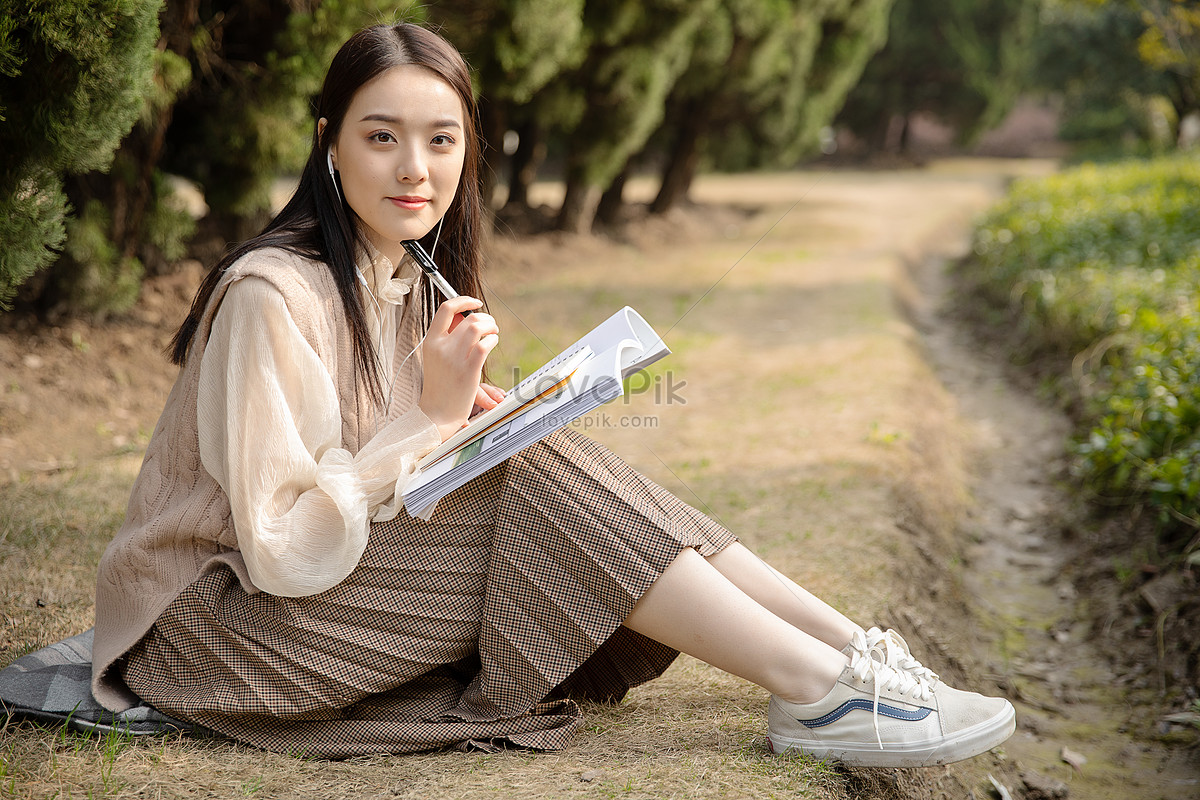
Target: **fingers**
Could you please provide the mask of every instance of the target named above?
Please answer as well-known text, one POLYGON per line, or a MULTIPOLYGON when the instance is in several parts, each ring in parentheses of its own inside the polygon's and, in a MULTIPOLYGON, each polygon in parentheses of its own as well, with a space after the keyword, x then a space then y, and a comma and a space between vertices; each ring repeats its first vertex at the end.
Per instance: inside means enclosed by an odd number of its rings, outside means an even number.
POLYGON ((507 395, 506 391, 493 385, 485 383, 481 383, 480 386, 494 401, 498 402, 504 399, 507 395))
POLYGON ((485 389, 483 383, 477 388, 474 403, 475 407, 481 410, 488 410, 495 407, 499 402, 489 394, 485 389))
POLYGON ((422 345, 424 379, 420 407, 443 432, 458 429, 475 410, 493 408, 504 395, 502 390, 480 384, 481 370, 488 355, 499 341, 497 323, 490 314, 474 311, 483 305, 478 299, 463 296, 447 300, 436 310, 422 345), (464 317, 462 312, 469 310, 475 312, 464 317))
POLYGON ((483 305, 479 300, 463 296, 445 301, 436 311, 431 321, 426 342, 427 349, 431 347, 442 352, 448 357, 456 357, 479 362, 498 344, 499 329, 495 320, 491 315, 481 312, 463 316, 461 311, 476 309, 483 305))
POLYGON ((466 347, 466 358, 472 363, 477 363, 480 369, 489 352, 498 345, 499 337, 499 330, 495 320, 490 315, 482 313, 474 313, 467 317, 460 317, 448 336, 457 338, 462 347, 466 347))
MULTIPOLYGON (((473 311, 483 306, 482 301, 468 296, 461 296, 443 301, 436 311, 431 321, 430 330, 440 330, 443 334, 452 331, 464 317, 461 315, 466 311, 473 311)), ((472 318, 479 315, 471 314, 472 318)))

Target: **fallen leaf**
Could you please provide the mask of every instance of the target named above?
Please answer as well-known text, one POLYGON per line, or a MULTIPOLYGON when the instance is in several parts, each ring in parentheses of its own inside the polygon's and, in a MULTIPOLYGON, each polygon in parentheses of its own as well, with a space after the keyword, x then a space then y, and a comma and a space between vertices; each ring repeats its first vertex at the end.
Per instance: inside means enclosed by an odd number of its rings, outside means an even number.
POLYGON ((1087 758, 1081 754, 1071 750, 1064 746, 1061 751, 1061 759, 1072 767, 1078 773, 1082 774, 1082 766, 1087 763, 1087 758))
POLYGON ((1200 726, 1200 713, 1194 712, 1180 712, 1168 715, 1164 717, 1164 721, 1175 724, 1200 726))

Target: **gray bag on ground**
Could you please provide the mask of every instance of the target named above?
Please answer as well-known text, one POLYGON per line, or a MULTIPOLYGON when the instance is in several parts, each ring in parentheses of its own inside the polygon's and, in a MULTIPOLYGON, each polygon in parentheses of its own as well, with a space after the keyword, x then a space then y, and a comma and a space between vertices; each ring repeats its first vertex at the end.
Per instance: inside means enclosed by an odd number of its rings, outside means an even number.
POLYGON ((52 726, 65 724, 75 730, 85 732, 101 732, 116 731, 137 735, 152 735, 176 732, 187 733, 194 729, 190 724, 173 719, 144 704, 140 704, 123 712, 114 713, 101 706, 90 691, 93 629, 85 632, 21 657, 0 672, 0 706, 9 718, 28 719, 52 726))

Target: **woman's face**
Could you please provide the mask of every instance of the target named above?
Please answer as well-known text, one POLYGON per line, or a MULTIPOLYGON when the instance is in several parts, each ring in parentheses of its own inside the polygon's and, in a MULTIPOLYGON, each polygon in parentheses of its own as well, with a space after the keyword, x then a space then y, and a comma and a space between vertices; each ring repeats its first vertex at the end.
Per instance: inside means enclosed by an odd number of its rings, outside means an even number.
POLYGON ((332 151, 335 168, 339 169, 342 192, 346 202, 364 224, 364 234, 380 251, 396 262, 402 256, 399 241, 423 238, 444 215, 455 197, 467 150, 463 104, 452 87, 430 69, 410 64, 391 68, 360 88, 352 99, 332 151))

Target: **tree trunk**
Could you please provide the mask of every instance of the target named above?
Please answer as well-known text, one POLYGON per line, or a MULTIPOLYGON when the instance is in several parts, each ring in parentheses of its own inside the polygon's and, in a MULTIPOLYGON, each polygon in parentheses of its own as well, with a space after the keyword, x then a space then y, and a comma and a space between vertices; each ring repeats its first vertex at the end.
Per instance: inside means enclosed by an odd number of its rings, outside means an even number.
POLYGON ((519 138, 517 150, 510 159, 510 171, 509 194, 505 205, 506 209, 516 209, 527 210, 529 206, 528 197, 529 191, 546 156, 547 148, 542 130, 535 120, 530 119, 518 126, 517 131, 519 138))
POLYGON ((503 149, 503 138, 508 126, 504 106, 481 97, 479 103, 480 132, 484 143, 483 162, 481 166, 480 182, 485 212, 491 214, 494 210, 494 194, 502 173, 506 171, 509 160, 503 149))
POLYGON ((679 116, 677 139, 663 170, 659 192, 650 207, 651 214, 663 214, 685 201, 699 164, 702 137, 706 134, 710 117, 709 109, 711 104, 690 102, 679 116))
POLYGON ((866 135, 866 142, 870 153, 883 153, 889 151, 889 135, 892 125, 893 116, 890 112, 880 114, 866 135))
POLYGON ((558 230, 575 233, 591 233, 598 199, 598 190, 584 181, 582 177, 569 172, 562 206, 555 225, 558 230))
POLYGON ((627 167, 613 181, 600 197, 595 216, 595 222, 605 226, 611 227, 619 224, 623 203, 623 189, 626 181, 627 167))

